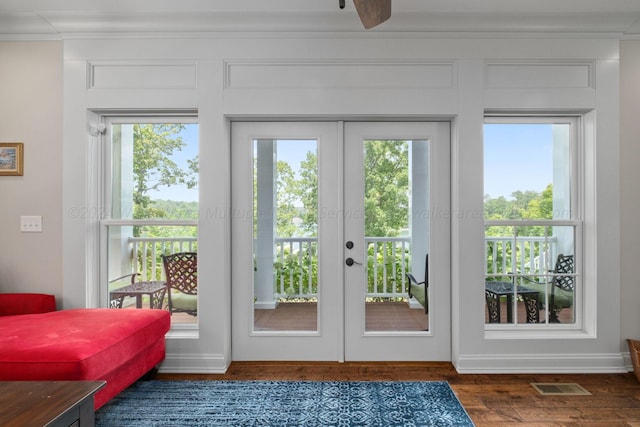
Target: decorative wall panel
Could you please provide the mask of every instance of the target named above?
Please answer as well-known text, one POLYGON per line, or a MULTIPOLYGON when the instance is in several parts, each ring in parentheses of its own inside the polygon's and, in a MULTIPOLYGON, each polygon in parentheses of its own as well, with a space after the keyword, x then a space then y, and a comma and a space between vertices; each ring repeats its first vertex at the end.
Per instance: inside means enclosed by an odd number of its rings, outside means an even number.
POLYGON ((162 63, 144 62, 140 63, 106 62, 89 62, 89 89, 180 89, 197 88, 197 63, 162 63))
POLYGON ((486 66, 485 75, 485 89, 546 89, 569 88, 593 88, 593 64, 589 62, 547 62, 513 63, 504 62, 496 63, 488 62, 486 66))
POLYGON ((226 87, 234 89, 255 88, 362 88, 454 88, 456 84, 456 64, 452 61, 315 61, 230 61, 226 63, 226 87))

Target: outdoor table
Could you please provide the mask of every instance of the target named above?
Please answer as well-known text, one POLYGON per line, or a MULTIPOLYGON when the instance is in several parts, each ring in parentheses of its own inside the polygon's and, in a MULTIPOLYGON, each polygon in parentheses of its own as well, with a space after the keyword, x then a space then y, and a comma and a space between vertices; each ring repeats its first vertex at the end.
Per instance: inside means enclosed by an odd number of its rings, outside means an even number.
MULTIPOLYGON (((513 306, 514 286, 513 282, 493 281, 485 283, 485 290, 488 304, 491 298, 492 299, 497 302, 497 310, 493 311, 489 309, 489 323, 500 323, 500 306, 499 301, 501 296, 506 296, 507 320, 508 323, 512 323, 513 319, 513 306)), ((516 288, 517 296, 520 296, 524 299, 531 299, 535 301, 535 309, 534 318, 537 323, 539 316, 538 302, 539 291, 520 285, 516 288)))
POLYGON ((162 309, 163 302, 166 292, 166 281, 140 281, 114 290, 110 292, 110 301, 116 301, 117 308, 122 308, 124 297, 131 296, 136 298, 136 308, 142 308, 142 299, 143 295, 148 294, 150 297, 150 308, 162 309))

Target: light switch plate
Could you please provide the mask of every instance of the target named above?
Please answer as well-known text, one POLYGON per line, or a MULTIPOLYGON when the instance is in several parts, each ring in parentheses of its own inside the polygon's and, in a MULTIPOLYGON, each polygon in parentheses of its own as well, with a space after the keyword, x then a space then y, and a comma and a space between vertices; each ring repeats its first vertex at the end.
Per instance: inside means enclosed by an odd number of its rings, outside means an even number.
POLYGON ((42 216, 20 216, 20 231, 25 232, 42 232, 42 216))

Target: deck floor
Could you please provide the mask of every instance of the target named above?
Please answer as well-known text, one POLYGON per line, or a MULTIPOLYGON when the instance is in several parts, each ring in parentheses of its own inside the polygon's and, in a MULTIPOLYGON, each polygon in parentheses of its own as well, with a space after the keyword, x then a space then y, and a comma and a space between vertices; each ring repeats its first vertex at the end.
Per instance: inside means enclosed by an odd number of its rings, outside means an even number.
MULTIPOLYGON (((309 302, 282 302, 274 309, 255 309, 254 314, 255 330, 296 331, 317 331, 317 304, 309 302)), ((428 318, 423 309, 412 309, 404 302, 366 303, 366 331, 423 331, 428 329, 428 318)))
MULTIPOLYGON (((421 331, 428 330, 429 324, 429 316, 420 308, 410 308, 406 302, 376 302, 366 304, 366 331, 421 331)), ((283 302, 278 305, 276 309, 255 309, 254 314, 255 330, 296 331, 317 331, 317 303, 305 302, 283 302)), ((197 324, 197 317, 184 313, 174 313, 171 320, 173 324, 197 324)), ((560 323, 572 323, 572 310, 564 309, 559 314, 560 323)), ((525 323, 525 309, 519 301, 518 310, 518 323, 525 323)), ((502 323, 506 323, 506 303, 502 302, 502 323)), ((135 309, 135 304, 129 302, 124 308, 135 309)), ((545 311, 541 309, 539 318, 544 319, 545 311)), ((488 321, 488 314, 485 308, 485 321, 488 321)), ((148 307, 144 303, 142 307, 148 307)))

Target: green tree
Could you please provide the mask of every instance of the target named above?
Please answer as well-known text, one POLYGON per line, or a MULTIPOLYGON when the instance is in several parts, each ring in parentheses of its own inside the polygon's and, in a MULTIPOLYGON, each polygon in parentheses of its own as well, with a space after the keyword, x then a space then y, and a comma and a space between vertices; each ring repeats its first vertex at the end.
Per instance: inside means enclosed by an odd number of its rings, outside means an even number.
POLYGON ((133 199, 134 203, 134 219, 140 219, 159 218, 166 217, 166 212, 153 206, 148 193, 153 190, 157 190, 162 187, 183 184, 190 188, 194 188, 197 184, 198 158, 188 160, 188 170, 181 169, 172 158, 174 152, 182 150, 185 144, 179 134, 185 128, 185 124, 173 124, 135 124, 133 129, 134 157, 133 169, 134 181, 133 199))
POLYGON ((550 183, 544 190, 535 197, 530 199, 522 215, 522 218, 527 219, 553 219, 553 187, 550 183))
MULTIPOLYGON (((151 201, 150 208, 163 213, 163 218, 170 219, 193 220, 198 220, 199 206, 197 201, 189 202, 157 199, 151 201)), ((197 227, 193 226, 163 226, 147 225, 149 226, 139 227, 139 235, 151 237, 197 237, 197 227)))
MULTIPOLYGON (((365 176, 365 233, 369 236, 397 236, 408 227, 409 209, 408 142, 404 141, 373 140, 366 143, 364 164, 365 176)), ((299 176, 295 178, 292 166, 278 162, 278 236, 291 236, 296 232, 309 236, 317 236, 318 206, 318 184, 317 153, 309 151, 299 167, 299 176), (292 229, 291 222, 295 216, 303 220, 292 229)))
POLYGON ((276 192, 277 206, 276 233, 277 237, 287 237, 296 236, 297 232, 297 228, 294 223, 294 219, 297 215, 298 211, 295 205, 297 198, 294 189, 297 185, 294 172, 291 166, 286 162, 278 160, 276 165, 277 171, 277 188, 276 192))
POLYGON ((521 191, 519 190, 512 193, 511 196, 514 199, 512 203, 513 209, 517 213, 514 219, 520 219, 524 218, 525 212, 527 211, 530 201, 540 198, 540 193, 532 190, 521 191))
POLYGON ((364 161, 365 183, 365 232, 366 236, 387 237, 398 236, 402 230, 408 228, 409 216, 409 210, 408 141, 370 140, 365 142, 364 161))
POLYGON ((510 206, 509 201, 503 196, 493 199, 489 195, 485 195, 484 200, 484 215, 485 219, 492 220, 498 220, 507 219, 511 216, 509 212, 510 206))
POLYGON ((302 203, 302 209, 299 213, 302 220, 300 227, 308 237, 313 237, 317 236, 318 209, 318 176, 317 155, 315 152, 309 151, 300 166, 300 178, 293 183, 292 189, 302 203))

